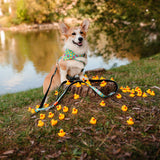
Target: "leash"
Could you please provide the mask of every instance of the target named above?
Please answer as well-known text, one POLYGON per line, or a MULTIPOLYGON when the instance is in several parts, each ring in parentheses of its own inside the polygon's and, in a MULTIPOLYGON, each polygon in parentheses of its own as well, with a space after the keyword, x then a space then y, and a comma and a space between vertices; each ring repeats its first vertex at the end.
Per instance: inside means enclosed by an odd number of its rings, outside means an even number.
POLYGON ((47 111, 52 108, 56 106, 67 92, 72 85, 78 82, 80 83, 84 83, 88 85, 88 87, 89 87, 96 93, 101 97, 103 98, 107 98, 110 97, 115 94, 118 90, 118 84, 114 81, 106 79, 101 80, 97 80, 89 79, 90 82, 100 82, 104 81, 106 82, 110 82, 114 83, 116 88, 115 87, 115 91, 111 92, 107 95, 104 94, 99 90, 95 87, 87 83, 87 80, 84 81, 80 80, 70 80, 71 84, 67 86, 63 93, 60 96, 59 92, 62 87, 67 81, 62 82, 58 89, 58 94, 56 99, 54 103, 46 108, 43 108, 44 103, 50 88, 52 81, 53 78, 57 70, 57 69, 56 67, 54 74, 52 75, 50 83, 46 93, 45 94, 45 95, 42 100, 40 107, 35 110, 35 112, 43 111, 47 111))

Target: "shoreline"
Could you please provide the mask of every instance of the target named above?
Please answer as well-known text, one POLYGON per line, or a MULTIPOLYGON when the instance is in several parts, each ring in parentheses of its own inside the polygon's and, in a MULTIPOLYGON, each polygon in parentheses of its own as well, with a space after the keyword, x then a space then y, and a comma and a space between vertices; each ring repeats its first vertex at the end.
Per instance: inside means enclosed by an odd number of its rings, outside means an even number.
POLYGON ((45 30, 58 29, 58 23, 56 22, 52 22, 54 23, 39 24, 28 24, 30 25, 26 24, 21 24, 16 26, 8 27, 0 27, 0 30, 8 31, 17 32, 28 32, 33 31, 37 31, 41 30, 39 31, 45 30))

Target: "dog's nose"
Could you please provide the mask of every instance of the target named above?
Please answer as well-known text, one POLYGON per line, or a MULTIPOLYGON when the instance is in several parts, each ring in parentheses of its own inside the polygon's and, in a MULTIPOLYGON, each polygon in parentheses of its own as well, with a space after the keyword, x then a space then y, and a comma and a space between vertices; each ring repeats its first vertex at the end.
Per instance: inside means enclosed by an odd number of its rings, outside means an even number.
POLYGON ((84 38, 80 37, 77 39, 81 42, 84 40, 82 39, 84 38))

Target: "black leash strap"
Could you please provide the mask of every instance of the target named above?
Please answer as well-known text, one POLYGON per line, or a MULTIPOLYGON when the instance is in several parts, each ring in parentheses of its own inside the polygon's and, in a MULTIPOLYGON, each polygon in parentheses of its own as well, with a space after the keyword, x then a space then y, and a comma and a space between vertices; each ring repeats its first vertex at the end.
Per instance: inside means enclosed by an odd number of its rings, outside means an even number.
POLYGON ((57 66, 51 78, 50 83, 46 92, 43 98, 39 108, 42 108, 46 99, 47 96, 51 86, 53 78, 55 75, 57 71, 57 66))

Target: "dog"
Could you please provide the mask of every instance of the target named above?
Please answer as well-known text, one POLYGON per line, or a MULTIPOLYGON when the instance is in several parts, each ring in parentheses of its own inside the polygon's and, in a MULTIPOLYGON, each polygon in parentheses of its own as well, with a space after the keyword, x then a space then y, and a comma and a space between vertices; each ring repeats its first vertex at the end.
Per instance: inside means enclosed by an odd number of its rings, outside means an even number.
POLYGON ((81 80, 84 78, 86 79, 86 77, 84 77, 83 72, 84 68, 87 63, 87 59, 88 47, 88 43, 86 39, 86 35, 88 30, 89 25, 89 21, 90 20, 86 19, 81 23, 81 25, 77 27, 70 27, 66 24, 62 22, 62 23, 59 24, 60 29, 65 38, 64 48, 65 52, 56 64, 51 71, 45 78, 43 85, 43 93, 45 94, 47 90, 51 80, 51 78, 57 66, 57 70, 55 75, 53 78, 51 86, 49 91, 51 91, 57 88, 62 82, 68 80, 69 78, 67 77, 73 77, 77 75, 78 75, 81 80))

